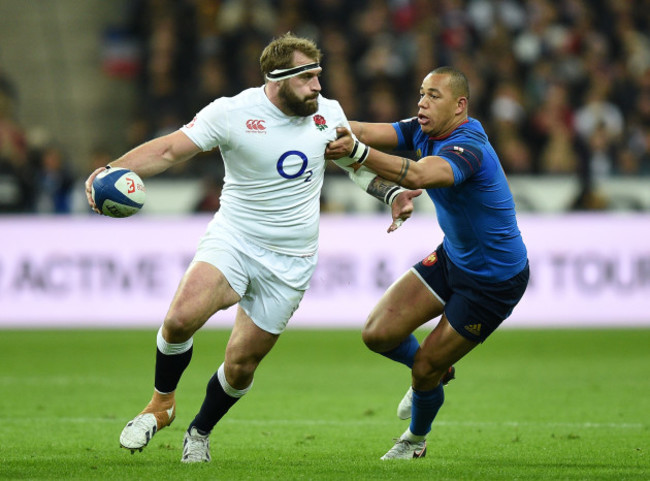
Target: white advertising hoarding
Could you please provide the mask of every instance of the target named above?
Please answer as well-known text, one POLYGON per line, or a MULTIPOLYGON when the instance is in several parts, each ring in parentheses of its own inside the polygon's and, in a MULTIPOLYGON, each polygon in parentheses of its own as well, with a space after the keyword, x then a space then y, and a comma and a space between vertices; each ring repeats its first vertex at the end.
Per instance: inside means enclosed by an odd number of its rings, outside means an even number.
MULTIPOLYGON (((209 220, 209 216, 174 217, 136 216, 125 220, 95 216, 55 217, 9 217, 0 217, 0 328, 56 327, 136 327, 157 326, 161 323, 177 285, 209 220)), ((630 214, 573 214, 557 216, 520 216, 520 226, 528 248, 531 267, 531 283, 522 301, 503 326, 510 327, 650 326, 650 215, 630 214)), ((367 315, 387 287, 413 264, 432 252, 443 237, 432 214, 417 215, 395 232, 387 235, 389 220, 386 216, 323 215, 322 219, 319 263, 310 288, 291 322, 289 327, 361 327, 367 315)), ((233 308, 214 316, 207 325, 212 327, 229 327, 235 317, 233 308)))

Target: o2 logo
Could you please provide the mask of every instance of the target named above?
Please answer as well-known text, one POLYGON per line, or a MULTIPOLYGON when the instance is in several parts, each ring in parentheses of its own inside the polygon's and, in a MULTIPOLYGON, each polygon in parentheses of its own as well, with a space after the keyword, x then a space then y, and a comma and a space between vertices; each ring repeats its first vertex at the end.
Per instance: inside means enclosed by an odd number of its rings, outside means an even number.
MULTIPOLYGON (((283 177, 287 179, 294 179, 299 177, 305 173, 308 162, 307 156, 303 153, 299 151, 291 150, 293 151, 288 151, 281 155, 277 162, 276 168, 279 174, 283 177), (294 157, 298 157, 301 161, 301 165, 297 172, 293 173, 288 173, 285 169, 284 165, 286 160, 294 157)), ((312 170, 307 171, 307 176, 304 182, 310 182, 313 174, 312 170)))

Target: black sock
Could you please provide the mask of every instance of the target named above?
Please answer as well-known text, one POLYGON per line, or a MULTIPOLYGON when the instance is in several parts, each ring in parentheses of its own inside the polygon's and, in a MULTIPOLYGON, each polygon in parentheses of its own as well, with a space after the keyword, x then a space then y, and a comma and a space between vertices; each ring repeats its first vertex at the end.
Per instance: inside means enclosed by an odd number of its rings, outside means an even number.
POLYGON ((157 348, 155 372, 155 386, 156 390, 162 393, 169 393, 175 391, 179 381, 184 371, 190 363, 193 350, 192 346, 190 349, 180 354, 170 355, 164 354, 157 348))
POLYGON ((206 395, 202 405, 198 413, 190 425, 189 430, 193 426, 197 428, 200 434, 209 434, 217 423, 240 398, 232 397, 225 392, 219 381, 217 372, 215 373, 208 383, 206 390, 206 395))

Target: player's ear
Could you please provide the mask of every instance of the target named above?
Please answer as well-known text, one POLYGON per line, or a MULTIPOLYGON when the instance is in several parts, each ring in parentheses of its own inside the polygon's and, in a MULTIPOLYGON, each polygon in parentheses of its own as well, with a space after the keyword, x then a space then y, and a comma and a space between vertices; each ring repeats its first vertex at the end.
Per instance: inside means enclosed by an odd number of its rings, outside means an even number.
POLYGON ((457 114, 461 114, 467 110, 468 99, 465 97, 459 97, 457 100, 457 114))

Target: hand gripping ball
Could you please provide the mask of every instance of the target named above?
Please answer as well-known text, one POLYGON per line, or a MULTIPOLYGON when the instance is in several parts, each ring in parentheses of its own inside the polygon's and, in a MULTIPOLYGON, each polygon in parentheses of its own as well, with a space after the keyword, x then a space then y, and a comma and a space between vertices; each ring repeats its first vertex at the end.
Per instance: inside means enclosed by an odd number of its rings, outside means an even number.
POLYGON ((128 217, 136 213, 143 207, 146 196, 146 190, 142 179, 135 173, 129 169, 121 168, 110 168, 99 173, 94 179, 92 185, 92 197, 98 209, 105 215, 117 218, 128 217))

